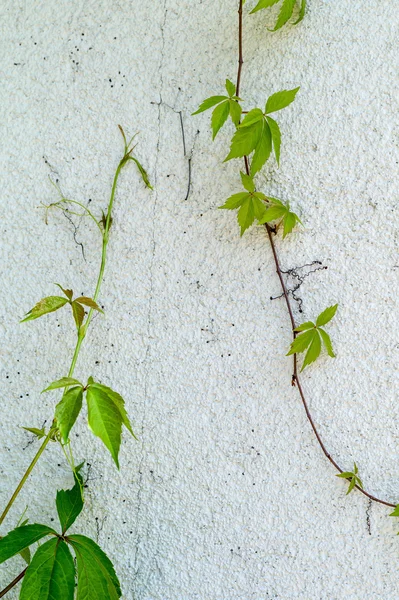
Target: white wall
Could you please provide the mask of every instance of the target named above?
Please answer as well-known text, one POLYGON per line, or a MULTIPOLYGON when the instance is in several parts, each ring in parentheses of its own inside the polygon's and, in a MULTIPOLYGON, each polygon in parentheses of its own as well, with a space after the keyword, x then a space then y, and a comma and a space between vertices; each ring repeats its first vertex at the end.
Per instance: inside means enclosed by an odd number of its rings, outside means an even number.
MULTIPOLYGON (((207 114, 189 117, 204 97, 221 92, 225 77, 235 78, 237 22, 235 1, 126 2, 106 0, 35 2, 2 0, 0 26, 2 83, 0 88, 1 148, 1 399, 1 504, 5 503, 38 446, 19 425, 40 426, 51 417, 58 394, 39 395, 44 385, 66 373, 74 342, 74 328, 67 311, 21 326, 17 320, 41 297, 54 293, 56 281, 91 296, 101 248, 93 224, 79 220, 75 239, 84 244, 86 261, 74 239, 74 229, 61 213, 52 213, 46 226, 40 205, 56 197, 48 181, 51 166, 66 194, 99 210, 106 205, 113 173, 122 152, 117 123, 141 134, 137 153, 149 171, 157 191, 147 193, 132 166, 123 173, 116 202, 108 266, 101 298, 107 317, 95 319, 75 374, 84 378, 91 374, 123 393, 140 441, 124 438, 119 474, 101 444, 88 432, 82 415, 73 437, 74 453, 91 464, 86 510, 75 527, 97 538, 115 563, 127 600, 393 599, 399 597, 399 521, 388 518, 389 510, 372 504, 357 492, 346 498, 347 484, 337 479, 315 440, 295 390, 290 386, 291 362, 285 355, 291 336, 284 302, 268 298, 281 293, 264 229, 255 227, 241 239, 233 213, 215 210, 239 186, 239 160, 221 165, 233 130, 227 126, 212 145, 207 114), (183 154, 179 110, 183 118, 188 153, 192 152, 192 190, 186 202, 188 164, 183 154)), ((338 355, 335 360, 323 358, 302 377, 313 413, 327 447, 345 469, 356 461, 367 490, 399 502, 398 463, 398 236, 397 181, 399 154, 398 53, 399 18, 394 1, 311 0, 304 23, 272 35, 265 27, 273 22, 266 10, 244 18, 245 56, 242 95, 250 107, 280 88, 302 86, 296 102, 279 117, 284 137, 279 171, 272 160, 263 175, 264 191, 290 200, 306 226, 278 246, 284 269, 319 260, 329 268, 309 276, 299 290, 305 313, 297 319, 308 320, 329 304, 340 302, 339 314, 329 329, 338 355)), ((30 520, 42 522, 55 517, 54 490, 72 482, 60 450, 53 444, 30 479, 2 531, 12 528, 27 503, 30 520)), ((0 573, 3 586, 20 571, 22 564, 17 561, 0 573)))

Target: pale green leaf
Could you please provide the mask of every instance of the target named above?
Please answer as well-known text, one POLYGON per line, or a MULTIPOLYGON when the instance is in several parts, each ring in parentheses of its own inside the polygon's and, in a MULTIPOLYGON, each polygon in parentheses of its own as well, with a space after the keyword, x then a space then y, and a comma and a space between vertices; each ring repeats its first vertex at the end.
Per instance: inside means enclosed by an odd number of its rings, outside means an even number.
POLYGON ((261 221, 263 217, 266 210, 266 207, 264 203, 258 198, 254 195, 252 197, 255 218, 259 221, 261 221))
POLYGON ((1 564, 13 556, 19 553, 44 537, 56 533, 52 528, 39 524, 30 524, 18 527, 8 533, 7 535, 0 539, 0 564, 1 564))
POLYGON ((221 209, 225 209, 232 210, 237 208, 242 205, 242 204, 249 196, 249 194, 245 192, 241 192, 231 196, 226 200, 225 204, 219 207, 221 209))
POLYGON ((262 9, 271 7, 272 6, 281 0, 259 0, 258 4, 255 7, 250 13, 251 14, 252 14, 262 9))
POLYGON ((133 432, 125 407, 125 402, 121 395, 116 392, 112 389, 102 384, 94 383, 90 385, 90 389, 97 389, 108 395, 109 399, 115 404, 119 411, 122 418, 122 422, 131 434, 136 437, 133 432))
POLYGON ((295 340, 291 343, 289 351, 286 356, 299 353, 304 352, 312 342, 315 336, 316 332, 315 330, 311 330, 300 334, 300 335, 296 336, 295 340))
POLYGON ((37 437, 39 439, 40 439, 46 436, 46 434, 44 428, 41 429, 32 427, 21 427, 25 430, 31 433, 37 437))
MULTIPOLYGON (((314 362, 319 356, 321 351, 321 343, 320 336, 316 330, 310 330, 314 333, 313 338, 305 356, 302 366, 301 370, 302 372, 305 368, 307 366, 314 362)), ((306 334, 300 334, 305 336, 306 334)))
POLYGON ((82 407, 82 402, 83 396, 82 387, 72 387, 65 392, 60 402, 56 405, 54 418, 56 419, 58 428, 65 443, 68 441, 69 434, 79 414, 82 407))
POLYGON ((73 488, 66 490, 61 490, 57 491, 56 500, 56 504, 63 535, 69 529, 81 512, 84 504, 82 495, 83 485, 83 481, 79 472, 75 471, 74 474, 74 484, 73 488))
POLYGON ((212 114, 211 123, 213 134, 213 140, 216 136, 221 127, 223 126, 227 119, 230 113, 230 101, 226 100, 217 106, 214 110, 212 114))
POLYGON ((240 174, 243 186, 248 192, 254 192, 255 190, 255 184, 252 177, 242 172, 240 172, 240 174))
POLYGON ((225 83, 226 90, 230 98, 231 97, 235 95, 236 87, 230 80, 226 79, 226 85, 225 83))
POLYGON ((121 442, 122 416, 117 406, 112 402, 107 394, 93 385, 90 385, 87 390, 88 420, 89 426, 93 433, 101 439, 110 452, 118 468, 119 464, 118 456, 121 442))
POLYGON ((263 130, 263 121, 255 121, 249 126, 242 127, 242 123, 236 131, 231 141, 230 151, 224 162, 225 162, 234 158, 239 158, 250 154, 256 147, 263 130))
POLYGON ((283 238, 284 238, 290 233, 291 233, 296 224, 299 220, 296 214, 288 210, 287 211, 283 220, 284 227, 283 228, 283 238))
POLYGON ((299 332, 307 330, 313 328, 315 328, 315 324, 312 322, 306 322, 295 328, 294 332, 299 332))
POLYGON ((280 160, 281 137, 281 132, 278 123, 269 116, 266 118, 271 132, 274 151, 277 163, 279 166, 280 160))
POLYGON ((20 321, 21 323, 36 319, 44 315, 55 311, 65 305, 68 301, 66 298, 57 296, 49 296, 41 300, 26 314, 25 318, 20 321))
POLYGON ((389 516, 394 517, 399 517, 399 503, 395 508, 393 512, 392 513, 391 512, 389 516))
POLYGON ((316 323, 317 327, 326 325, 335 315, 338 307, 338 303, 334 305, 327 308, 317 317, 316 323))
POLYGON ((283 0, 283 2, 277 21, 273 31, 276 31, 285 25, 292 16, 295 3, 295 0, 283 0))
POLYGON ((261 169, 268 159, 270 155, 272 148, 272 141, 270 129, 268 124, 264 119, 262 123, 263 127, 258 142, 256 146, 254 154, 252 158, 250 171, 252 176, 253 176, 261 169))
POLYGON ((202 102, 197 111, 193 112, 192 115, 195 115, 207 110, 218 104, 224 100, 228 99, 227 98, 226 96, 220 96, 222 95, 218 96, 214 96, 210 97, 202 102))
POLYGON ((51 390, 67 387, 74 385, 77 385, 83 387, 83 384, 77 380, 73 378, 69 377, 64 377, 60 379, 53 382, 45 389, 40 393, 42 393, 47 392, 51 390))
POLYGON ((252 199, 249 195, 247 199, 244 202, 238 212, 237 216, 238 222, 241 228, 241 237, 247 228, 248 229, 253 223, 255 218, 254 208, 252 199))
POLYGON ((294 23, 294 25, 296 25, 302 21, 304 17, 306 9, 306 0, 301 0, 301 5, 299 14, 298 18, 294 23))
POLYGON ((318 329, 318 330, 322 338, 325 347, 329 356, 333 358, 335 358, 335 354, 333 350, 331 340, 329 335, 321 328, 318 329))
POLYGON ((248 112, 245 116, 241 124, 240 123, 240 128, 243 128, 250 127, 256 123, 257 123, 264 120, 264 115, 261 109, 257 108, 255 108, 248 112))
POLYGON ((75 580, 75 569, 73 559, 67 544, 61 538, 56 538, 50 540, 45 543, 36 551, 24 577, 19 598, 22 600, 73 600, 74 596, 75 580))
POLYGON ((238 126, 240 122, 242 111, 241 105, 235 100, 230 99, 229 101, 230 111, 230 116, 235 126, 238 127, 238 126))
POLYGON ((286 214, 287 210, 284 206, 278 206, 274 205, 267 209, 262 218, 260 222, 260 224, 273 221, 281 218, 286 214))
POLYGON ((71 535, 68 539, 73 547, 76 555, 77 563, 78 582, 77 591, 77 600, 118 600, 121 595, 120 585, 112 563, 107 556, 95 542, 85 536, 79 535, 71 535))
POLYGON ((268 98, 265 109, 266 113, 270 113, 278 111, 286 107, 291 104, 294 100, 297 93, 300 88, 298 87, 291 90, 283 90, 272 95, 268 98))

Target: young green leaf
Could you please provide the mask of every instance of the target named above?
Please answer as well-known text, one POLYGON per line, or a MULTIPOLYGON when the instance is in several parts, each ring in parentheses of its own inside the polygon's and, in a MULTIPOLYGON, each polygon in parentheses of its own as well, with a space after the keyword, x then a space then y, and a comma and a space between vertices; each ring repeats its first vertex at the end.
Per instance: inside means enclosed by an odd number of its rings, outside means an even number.
POLYGON ((302 0, 301 3, 300 10, 298 18, 294 23, 294 25, 296 25, 300 23, 303 19, 305 14, 306 8, 306 0, 302 0))
POLYGON ((338 303, 334 305, 327 308, 317 317, 316 324, 318 327, 326 325, 335 315, 338 307, 338 303))
POLYGON ((83 505, 84 503, 82 495, 83 483, 82 477, 77 470, 74 473, 74 487, 68 490, 61 490, 57 491, 56 502, 57 510, 63 534, 69 529, 83 509, 83 505))
POLYGON ((56 405, 54 418, 55 419, 64 443, 67 443, 70 432, 79 414, 82 407, 83 394, 81 384, 80 386, 72 387, 65 392, 60 402, 56 405))
POLYGON ((393 512, 392 513, 391 512, 389 516, 394 517, 399 517, 399 503, 395 508, 393 512))
POLYGON ((273 146, 276 159, 278 166, 280 162, 281 135, 281 132, 279 126, 275 120, 268 116, 266 119, 269 126, 272 138, 273 146))
POLYGON ((125 402, 121 395, 116 392, 107 386, 97 383, 93 383, 89 385, 91 389, 95 389, 99 390, 108 396, 118 409, 120 413, 123 423, 133 437, 137 439, 132 429, 132 427, 125 408, 125 402))
POLYGON ((225 83, 226 90, 230 98, 234 96, 236 91, 236 86, 230 80, 226 79, 226 85, 225 83))
POLYGON ((19 553, 44 537, 56 533, 52 528, 39 524, 30 524, 18 527, 11 531, 4 537, 0 539, 0 564, 4 562, 13 556, 19 553))
POLYGON ((78 331, 81 326, 83 322, 85 313, 83 306, 75 300, 71 303, 73 315, 78 331))
POLYGON ((269 202, 269 207, 264 214, 261 220, 260 219, 260 224, 273 221, 278 219, 282 219, 283 227, 283 239, 291 232, 296 224, 301 222, 298 216, 289 209, 289 204, 286 205, 276 198, 268 197, 267 199, 269 202))
POLYGON ((259 0, 258 4, 255 7, 250 13, 251 14, 252 14, 262 9, 271 7, 272 6, 279 2, 281 0, 259 0))
POLYGON ((243 186, 250 193, 255 191, 255 184, 252 177, 242 172, 240 172, 240 174, 243 186))
POLYGON ((73 385, 77 385, 82 387, 83 389, 83 384, 77 380, 73 378, 69 377, 64 377, 60 379, 53 382, 46 388, 40 393, 42 393, 50 391, 56 389, 68 387, 73 385))
POLYGON ((49 296, 41 300, 28 312, 24 318, 20 321, 21 323, 36 319, 44 315, 55 311, 65 305, 68 301, 66 298, 57 296, 49 296))
POLYGON ((310 329, 299 335, 295 339, 291 344, 288 353, 285 355, 288 356, 304 352, 309 346, 313 340, 314 336, 315 329, 310 329))
POLYGON ((270 156, 272 149, 272 138, 270 128, 268 123, 264 118, 262 121, 262 130, 259 137, 252 159, 250 168, 251 176, 254 177, 257 172, 259 172, 270 156))
POLYGON ((306 322, 295 328, 294 332, 299 332, 307 330, 313 328, 315 328, 315 324, 314 323, 309 321, 310 322, 306 322))
POLYGON ((83 296, 76 298, 75 301, 76 302, 82 305, 88 306, 88 307, 93 309, 104 314, 104 312, 95 301, 91 298, 83 296))
POLYGON ((267 101, 265 110, 266 114, 278 111, 290 105, 294 100, 298 91, 300 88, 298 87, 291 90, 283 90, 274 94, 269 97, 267 101))
POLYGON ((67 544, 62 539, 57 537, 46 542, 36 551, 24 577, 19 598, 22 600, 73 600, 74 596, 75 578, 75 569, 73 559, 67 544))
MULTIPOLYGON (((259 220, 263 217, 265 210, 265 206, 262 200, 263 200, 264 195, 256 192, 244 192, 236 194, 227 199, 226 203, 218 208, 223 209, 227 209, 231 210, 239 208, 237 219, 241 229, 241 236, 254 222, 255 218, 259 220)), ((243 184, 249 188, 254 187, 253 182, 251 177, 241 173, 243 184)))
POLYGON ((133 161, 136 165, 140 173, 144 183, 146 187, 152 190, 153 190, 153 187, 150 182, 149 179, 147 172, 138 160, 138 159, 133 156, 129 156, 129 159, 133 161))
POLYGON ((231 99, 229 100, 230 112, 230 116, 232 120, 232 121, 237 128, 239 125, 242 113, 242 109, 241 106, 238 101, 234 100, 235 99, 231 99))
POLYGON ((333 350, 331 340, 329 335, 322 328, 318 328, 318 330, 320 334, 325 347, 329 356, 333 358, 335 358, 335 354, 333 350))
POLYGON ((220 95, 218 96, 213 96, 203 101, 197 111, 193 112, 192 115, 193 116, 209 109, 227 99, 229 99, 225 96, 220 95))
POLYGON ((92 540, 82 535, 72 535, 67 538, 75 550, 77 565, 78 584, 77 589, 77 600, 118 600, 121 595, 121 591, 120 584, 111 561, 98 545, 92 540))
POLYGON ((69 289, 64 289, 60 284, 57 283, 54 285, 58 286, 67 297, 69 301, 71 301, 73 296, 73 290, 69 289))
POLYGON ((224 209, 233 210, 239 208, 247 198, 248 197, 248 193, 244 192, 240 192, 229 197, 223 205, 218 208, 220 209, 224 209))
POLYGON ((363 489, 363 485, 361 480, 358 475, 358 469, 356 463, 354 463, 354 470, 351 472, 343 472, 335 475, 338 476, 336 477, 343 478, 349 480, 349 486, 346 495, 347 495, 357 486, 363 489))
POLYGON ((214 110, 212 114, 211 123, 213 134, 213 140, 219 131, 226 121, 230 113, 230 100, 225 100, 217 106, 214 110))
POLYGON ((25 430, 31 433, 37 437, 39 439, 40 439, 46 436, 46 434, 44 428, 40 429, 39 428, 21 427, 25 430))
POLYGON ((310 344, 304 359, 301 369, 302 372, 305 368, 307 366, 314 362, 319 356, 321 351, 321 343, 320 336, 317 329, 312 329, 314 330, 310 330, 313 334, 313 338, 310 344))
POLYGON ((295 0, 283 0, 283 2, 277 21, 273 31, 276 31, 284 26, 292 16, 295 3, 295 0))

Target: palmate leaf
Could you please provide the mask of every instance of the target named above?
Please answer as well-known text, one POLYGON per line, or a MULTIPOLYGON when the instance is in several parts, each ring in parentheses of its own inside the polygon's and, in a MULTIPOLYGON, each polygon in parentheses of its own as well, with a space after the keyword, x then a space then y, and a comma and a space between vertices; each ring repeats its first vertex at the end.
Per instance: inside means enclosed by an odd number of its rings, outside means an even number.
POLYGON ((203 101, 197 111, 193 112, 192 115, 196 115, 209 109, 215 107, 212 113, 211 124, 214 139, 221 128, 225 123, 230 115, 234 125, 238 126, 241 117, 242 109, 239 103, 239 98, 235 95, 236 87, 230 80, 226 79, 225 87, 228 95, 213 96, 203 101))
POLYGON ((78 580, 77 593, 77 600, 118 600, 121 596, 121 591, 120 584, 112 564, 108 557, 94 541, 82 535, 70 535, 68 540, 74 549, 76 555, 78 580))
POLYGON ((83 488, 83 481, 78 469, 74 473, 74 481, 75 483, 72 489, 57 491, 56 500, 56 505, 63 535, 71 526, 82 511, 84 503, 82 494, 83 488))
POLYGON ((337 477, 342 478, 349 480, 349 486, 346 495, 347 495, 352 492, 356 485, 357 486, 363 489, 363 485, 361 480, 359 476, 358 475, 358 469, 356 463, 354 463, 354 468, 352 472, 349 471, 336 474, 337 477))
POLYGON ((214 140, 218 132, 226 121, 230 113, 230 102, 227 98, 226 100, 219 104, 214 110, 212 114, 211 123, 213 134, 213 138, 214 140))
POLYGON ((267 197, 269 204, 269 206, 260 221, 260 225, 266 223, 281 219, 283 226, 283 239, 290 233, 291 233, 297 223, 302 224, 300 219, 294 212, 290 211, 289 203, 285 204, 280 200, 272 197, 267 197))
POLYGON ((60 402, 56 405, 54 419, 55 417, 56 422, 64 443, 67 443, 70 432, 79 414, 82 407, 83 393, 81 386, 76 386, 67 390, 64 394, 60 402))
POLYGON ((11 531, 4 537, 0 539, 0 564, 4 562, 13 556, 19 553, 44 537, 56 533, 52 528, 38 524, 30 524, 18 527, 11 531))
POLYGON ((61 538, 55 538, 46 542, 36 551, 24 577, 19 598, 23 600, 73 600, 74 596, 75 578, 75 570, 73 558, 67 545, 61 538))
POLYGON ((122 424, 124 424, 131 434, 134 436, 130 422, 125 409, 123 398, 109 387, 96 383, 89 383, 86 394, 88 409, 88 420, 89 426, 93 433, 101 439, 110 452, 115 464, 119 469, 119 461, 118 457, 120 448, 122 424))
POLYGON ((56 389, 67 387, 74 385, 78 385, 82 387, 83 389, 83 384, 77 380, 73 378, 69 377, 64 377, 51 383, 48 387, 44 389, 41 393, 43 393, 56 389))
POLYGON ((68 301, 66 298, 58 296, 50 296, 42 299, 28 312, 24 318, 20 321, 21 323, 36 319, 44 315, 55 311, 64 306, 68 301))
MULTIPOLYGON (((295 0, 283 0, 283 1, 278 18, 275 27, 272 31, 276 31, 285 25, 292 16, 295 4, 295 0)), ((260 0, 255 7, 251 12, 251 14, 256 12, 262 9, 270 8, 282 0, 260 0)), ((298 0, 298 4, 300 5, 300 9, 298 19, 294 23, 294 25, 298 24, 303 18, 305 13, 306 7, 306 0, 298 0)))
POLYGON ((318 317, 315 324, 309 321, 302 324, 295 328, 295 332, 300 334, 295 337, 286 356, 301 353, 307 350, 302 366, 301 371, 307 366, 316 360, 320 355, 322 343, 323 343, 329 356, 335 358, 330 337, 326 331, 319 326, 328 322, 332 319, 336 312, 338 304, 324 310, 318 317))
MULTIPOLYGON (((227 209, 231 210, 235 209, 239 209, 237 215, 237 219, 241 229, 241 236, 254 223, 255 219, 259 220, 263 217, 265 210, 265 205, 263 201, 265 197, 262 193, 251 191, 247 191, 232 195, 224 204, 218 208, 223 209, 227 209)), ((255 190, 255 186, 251 177, 242 173, 241 176, 244 186, 248 190, 255 190)))
POLYGON ((278 111, 290 105, 295 99, 296 95, 300 88, 298 87, 291 90, 284 90, 275 93, 270 96, 267 100, 265 110, 266 114, 278 111))

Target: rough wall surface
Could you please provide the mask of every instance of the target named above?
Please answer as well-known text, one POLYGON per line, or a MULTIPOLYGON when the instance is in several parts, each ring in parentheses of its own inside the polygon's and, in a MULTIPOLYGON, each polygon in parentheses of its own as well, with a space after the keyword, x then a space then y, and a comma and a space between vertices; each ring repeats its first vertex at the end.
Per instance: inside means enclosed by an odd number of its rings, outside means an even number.
MULTIPOLYGON (((123 173, 116 201, 107 270, 101 300, 107 316, 94 321, 75 374, 84 378, 91 374, 124 394, 140 441, 124 438, 119 474, 101 444, 88 431, 82 414, 73 436, 74 454, 90 463, 86 510, 75 527, 96 538, 115 562, 126 599, 149 600, 342 600, 392 600, 399 597, 399 522, 388 518, 389 509, 368 503, 360 494, 345 495, 347 484, 337 479, 316 443, 295 390, 290 386, 291 362, 285 355, 290 339, 289 321, 282 301, 269 299, 281 293, 263 228, 253 228, 241 240, 233 213, 215 210, 239 185, 237 161, 222 164, 232 131, 227 126, 212 145, 207 114, 189 117, 204 97, 221 92, 225 77, 235 78, 237 19, 235 1, 50 1, 2 0, 0 117, 2 125, 1 162, 1 402, 1 505, 5 504, 38 445, 19 425, 40 426, 50 419, 58 394, 39 395, 45 384, 65 374, 74 343, 74 329, 67 311, 21 326, 17 321, 39 298, 53 293, 55 281, 91 296, 98 267, 100 242, 90 221, 75 219, 75 228, 61 213, 51 212, 46 226, 40 203, 49 203, 56 197, 47 175, 58 178, 64 193, 99 210, 105 206, 121 149, 117 123, 140 134, 137 152, 154 182, 155 192, 146 191, 133 166, 123 173), (192 157, 192 186, 187 201, 188 156, 192 157), (183 151, 180 113, 185 127, 186 157, 183 151)), ((311 0, 304 23, 271 35, 272 13, 262 12, 244 18, 245 62, 241 93, 250 107, 278 89, 302 86, 294 104, 280 115, 283 138, 281 169, 272 161, 260 179, 266 192, 290 200, 306 226, 278 245, 285 270, 318 261, 329 268, 307 276, 298 292, 304 304, 299 320, 309 320, 326 306, 339 301, 339 312, 330 330, 338 356, 334 361, 323 358, 302 377, 312 410, 329 451, 347 469, 356 461, 367 489, 392 501, 399 501, 398 322, 398 241, 397 175, 399 162, 398 13, 392 0, 311 0)), ((55 443, 46 453, 9 516, 2 533, 14 526, 26 503, 31 521, 55 519, 54 490, 71 484, 70 472, 55 443)), ((21 570, 22 563, 17 560, 0 574, 2 587, 21 570)))

